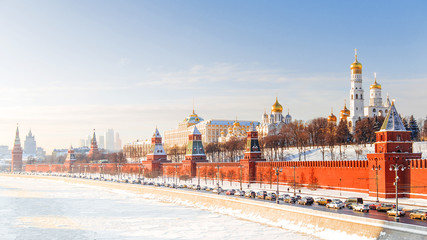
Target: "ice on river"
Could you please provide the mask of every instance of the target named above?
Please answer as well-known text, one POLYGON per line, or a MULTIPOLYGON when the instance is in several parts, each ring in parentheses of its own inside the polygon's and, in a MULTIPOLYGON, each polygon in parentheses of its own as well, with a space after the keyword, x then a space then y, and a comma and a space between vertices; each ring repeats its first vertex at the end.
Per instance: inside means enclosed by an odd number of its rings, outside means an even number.
POLYGON ((0 239, 160 239, 279 239, 295 239, 299 240, 316 239, 315 237, 294 232, 279 228, 272 227, 194 208, 165 203, 150 199, 146 199, 141 195, 124 191, 119 193, 106 188, 81 184, 75 184, 51 180, 0 176, 0 239))

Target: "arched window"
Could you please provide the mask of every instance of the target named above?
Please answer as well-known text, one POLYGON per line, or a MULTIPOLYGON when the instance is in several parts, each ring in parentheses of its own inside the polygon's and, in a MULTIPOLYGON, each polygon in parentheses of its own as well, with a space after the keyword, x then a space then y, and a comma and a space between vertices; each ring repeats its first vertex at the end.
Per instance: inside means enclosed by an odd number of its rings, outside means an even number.
POLYGON ((376 112, 376 109, 374 107, 373 112, 376 112))
POLYGON ((353 95, 351 95, 351 100, 353 100, 353 95))
POLYGON ((358 99, 358 94, 356 94, 356 99, 358 99))
POLYGON ((363 94, 361 94, 360 99, 363 99, 363 94))

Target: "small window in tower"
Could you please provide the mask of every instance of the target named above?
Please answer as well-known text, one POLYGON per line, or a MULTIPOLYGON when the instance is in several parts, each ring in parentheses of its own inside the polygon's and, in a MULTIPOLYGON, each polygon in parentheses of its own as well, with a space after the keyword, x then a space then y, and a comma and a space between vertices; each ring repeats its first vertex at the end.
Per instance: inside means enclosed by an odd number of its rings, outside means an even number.
POLYGON ((363 94, 361 94, 361 99, 363 99, 363 94))
POLYGON ((401 136, 399 135, 397 135, 396 140, 399 141, 401 140, 401 136))
POLYGON ((356 99, 358 99, 358 94, 356 94, 356 99))
POLYGON ((374 107, 373 112, 376 112, 376 109, 374 107))
POLYGON ((353 95, 351 95, 351 100, 353 100, 353 95))

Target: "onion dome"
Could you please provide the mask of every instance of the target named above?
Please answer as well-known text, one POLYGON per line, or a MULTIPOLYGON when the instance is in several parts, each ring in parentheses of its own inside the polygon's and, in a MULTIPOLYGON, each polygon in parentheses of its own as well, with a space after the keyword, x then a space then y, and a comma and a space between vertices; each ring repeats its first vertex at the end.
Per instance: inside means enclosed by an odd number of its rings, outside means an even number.
POLYGON ((376 73, 374 73, 375 79, 374 85, 373 83, 370 87, 370 89, 381 89, 382 88, 380 84, 377 83, 376 78, 376 73))
POLYGON ((281 113, 283 110, 283 109, 282 105, 278 102, 278 98, 276 96, 276 102, 272 105, 271 110, 273 112, 277 112, 281 113))
POLYGON ((350 115, 350 110, 348 110, 346 106, 346 101, 344 104, 344 108, 340 111, 340 115, 341 119, 347 119, 350 115))
POLYGON ((331 111, 331 115, 329 116, 328 116, 327 120, 328 122, 332 122, 336 123, 337 119, 335 115, 334 116, 333 111, 331 111))
POLYGON ((355 61, 351 64, 350 68, 353 69, 362 69, 362 64, 357 61, 357 49, 355 49, 355 61))

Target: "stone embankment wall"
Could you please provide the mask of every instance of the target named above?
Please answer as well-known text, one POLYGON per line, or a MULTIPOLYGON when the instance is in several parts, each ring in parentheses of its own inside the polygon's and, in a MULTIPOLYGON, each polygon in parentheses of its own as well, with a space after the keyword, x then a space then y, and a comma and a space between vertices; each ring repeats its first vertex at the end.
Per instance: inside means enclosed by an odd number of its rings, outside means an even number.
POLYGON ((328 239, 333 235, 336 239, 338 235, 342 239, 351 239, 352 237, 368 239, 385 239, 389 240, 398 239, 407 239, 416 240, 427 239, 427 228, 424 227, 392 222, 347 215, 337 213, 320 211, 307 208, 302 208, 286 205, 277 205, 273 203, 264 202, 241 198, 236 198, 208 193, 166 188, 109 182, 103 182, 83 179, 52 177, 17 175, 4 175, 7 176, 13 176, 42 178, 63 181, 66 183, 77 183, 93 185, 113 189, 117 189, 143 195, 148 198, 158 199, 162 201, 172 202, 188 206, 191 206, 238 217, 244 219, 261 223, 298 231, 317 236, 323 238, 328 239))

